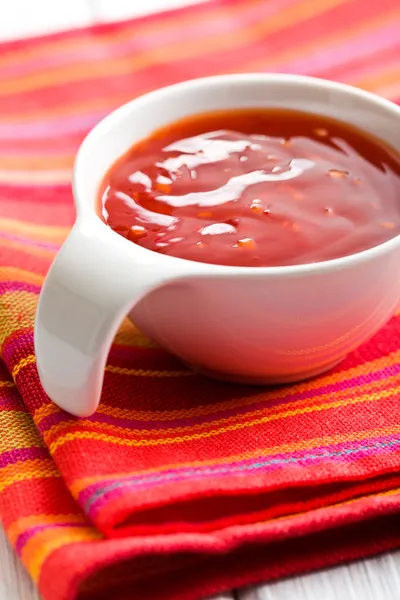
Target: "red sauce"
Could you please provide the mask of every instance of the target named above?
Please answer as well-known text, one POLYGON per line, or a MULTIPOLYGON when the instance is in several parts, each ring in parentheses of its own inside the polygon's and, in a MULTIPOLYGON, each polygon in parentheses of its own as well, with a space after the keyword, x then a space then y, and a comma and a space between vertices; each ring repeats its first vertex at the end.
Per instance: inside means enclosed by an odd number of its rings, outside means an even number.
POLYGON ((102 215, 108 225, 119 234, 152 251, 201 262, 245 266, 277 266, 316 262, 352 254, 382 243, 400 233, 400 156, 379 140, 347 124, 320 116, 277 109, 247 109, 197 115, 169 125, 134 145, 107 173, 100 190, 102 215))

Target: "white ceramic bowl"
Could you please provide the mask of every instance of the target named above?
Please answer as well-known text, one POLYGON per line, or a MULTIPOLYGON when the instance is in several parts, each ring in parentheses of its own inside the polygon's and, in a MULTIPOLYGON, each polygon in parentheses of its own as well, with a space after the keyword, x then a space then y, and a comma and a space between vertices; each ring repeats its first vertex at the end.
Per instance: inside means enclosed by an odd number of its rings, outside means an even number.
POLYGON ((221 378, 252 383, 279 383, 300 380, 327 370, 378 330, 395 312, 400 300, 400 237, 355 255, 316 264, 282 267, 230 267, 198 263, 154 253, 130 242, 107 227, 96 213, 96 201, 99 185, 107 169, 137 141, 164 125, 187 115, 220 109, 272 106, 312 112, 344 120, 378 136, 400 151, 400 107, 366 92, 340 84, 306 77, 274 74, 222 76, 191 81, 159 90, 134 100, 114 112, 95 127, 82 144, 77 157, 74 172, 74 193, 77 211, 76 224, 52 266, 41 293, 35 327, 35 348, 40 379, 46 392, 56 404, 73 414, 84 416, 95 412, 100 398, 105 363, 114 335, 126 313, 144 333, 187 363, 221 378))

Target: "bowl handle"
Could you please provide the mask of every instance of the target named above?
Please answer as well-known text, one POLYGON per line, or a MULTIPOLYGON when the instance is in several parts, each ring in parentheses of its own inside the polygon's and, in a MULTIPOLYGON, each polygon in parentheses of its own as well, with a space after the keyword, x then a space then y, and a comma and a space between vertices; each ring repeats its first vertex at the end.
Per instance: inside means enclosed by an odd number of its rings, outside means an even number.
POLYGON ((137 302, 149 292, 170 279, 154 258, 154 254, 147 251, 124 251, 123 239, 115 239, 116 234, 110 230, 105 233, 104 226, 99 220, 99 225, 77 223, 57 256, 47 276, 40 296, 35 323, 35 350, 39 376, 45 392, 59 407, 77 416, 88 416, 94 413, 99 403, 103 381, 105 363, 114 337, 122 320, 137 302), (96 227, 103 228, 100 234, 96 227))

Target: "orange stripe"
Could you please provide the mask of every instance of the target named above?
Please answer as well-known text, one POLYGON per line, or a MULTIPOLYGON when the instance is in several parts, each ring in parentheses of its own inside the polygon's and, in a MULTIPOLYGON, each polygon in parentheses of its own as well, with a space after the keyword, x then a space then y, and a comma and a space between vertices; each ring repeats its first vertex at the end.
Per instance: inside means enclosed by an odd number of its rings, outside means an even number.
POLYGON ((400 101, 400 81, 396 81, 391 84, 385 85, 382 87, 378 87, 374 90, 376 94, 391 99, 395 101, 400 101))
MULTIPOLYGON (((83 100, 79 99, 77 105, 75 102, 75 95, 68 99, 69 103, 61 106, 57 105, 38 109, 31 112, 27 111, 14 113, 8 111, 2 115, 0 112, 0 122, 8 125, 14 122, 18 124, 42 119, 49 120, 53 117, 72 116, 87 113, 91 114, 98 111, 108 111, 121 105, 144 93, 141 88, 135 88, 135 94, 133 95, 131 90, 126 90, 117 94, 107 93, 107 95, 91 98, 83 100)), ((27 139, 26 143, 31 143, 27 139)), ((152 89, 150 87, 146 92, 152 89)))
POLYGON ((382 65, 377 64, 377 68, 379 68, 379 72, 371 75, 356 82, 356 86, 372 91, 381 86, 394 84, 398 82, 400 75, 400 59, 394 66, 392 65, 388 68, 382 71, 382 65))
POLYGON ((0 218, 0 231, 26 236, 28 239, 44 242, 62 243, 67 236, 71 228, 50 225, 46 226, 7 218, 0 218))
POLYGON ((2 239, 0 237, 0 246, 7 248, 11 248, 19 251, 25 254, 47 258, 52 259, 58 251, 45 248, 38 247, 20 242, 12 240, 2 239))
MULTIPOLYGON (((395 10, 365 22, 357 27, 350 27, 340 33, 336 32, 329 36, 324 35, 320 38, 314 38, 309 44, 284 51, 279 54, 274 54, 271 60, 265 57, 236 66, 234 70, 228 70, 225 72, 244 72, 277 67, 286 62, 297 59, 306 58, 309 53, 320 48, 322 40, 325 48, 328 44, 338 42, 343 43, 357 36, 370 31, 375 31, 399 17, 400 11, 396 8, 395 10)), ((98 97, 83 101, 78 104, 71 104, 66 107, 50 107, 32 112, 9 114, 2 120, 0 114, 0 121, 8 124, 14 119, 19 123, 60 116, 73 115, 111 110, 117 106, 132 99, 131 91, 124 92, 104 97, 98 97)), ((143 90, 139 88, 135 96, 151 90, 143 90)), ((391 98, 396 93, 390 93, 391 98)))
POLYGON ((127 317, 121 325, 119 330, 114 340, 115 344, 124 346, 133 347, 137 347, 158 348, 157 344, 153 342, 138 330, 127 317))
POLYGON ((75 526, 71 527, 67 527, 47 529, 38 532, 29 539, 22 550, 21 559, 27 567, 34 581, 37 582, 39 578, 42 566, 48 556, 56 550, 69 544, 91 542, 100 540, 103 536, 93 527, 86 525, 79 527, 75 526))
POLYGON ((41 525, 56 525, 68 523, 86 523, 87 521, 84 515, 80 514, 34 514, 36 515, 24 516, 11 523, 9 527, 7 527, 7 534, 10 541, 14 546, 19 536, 25 532, 29 528, 41 525))
POLYGON ((34 355, 30 355, 20 360, 13 368, 11 373, 14 380, 15 380, 21 369, 29 365, 34 364, 36 363, 36 359, 34 355))
MULTIPOLYGON (((0 412, 0 429, 1 433, 0 440, 0 454, 15 449, 34 447, 44 447, 44 443, 37 430, 30 414, 26 412, 17 410, 4 410, 0 412)), ((3 480, 3 474, 0 478, 0 482, 3 480)))
POLYGON ((0 387, 8 387, 12 388, 15 387, 15 383, 11 381, 7 380, 0 380, 0 387))
POLYGON ((266 524, 281 521, 293 520, 305 515, 313 515, 322 513, 325 518, 326 514, 326 511, 332 509, 337 509, 346 506, 358 504, 369 498, 379 499, 397 495, 400 491, 400 487, 377 493, 375 492, 340 502, 326 505, 324 506, 302 512, 272 518, 261 522, 266 524))
POLYGON ((318 0, 308 0, 308 2, 288 8, 264 21, 259 22, 241 30, 240 35, 236 37, 230 32, 226 34, 218 34, 208 39, 196 40, 191 43, 187 41, 183 43, 179 42, 167 48, 157 47, 139 56, 126 57, 119 59, 106 60, 88 65, 60 67, 40 74, 4 82, 0 85, 0 96, 46 88, 60 84, 64 85, 84 79, 88 80, 106 76, 113 75, 114 77, 133 73, 138 70, 155 65, 168 64, 171 69, 177 61, 193 57, 200 61, 202 56, 211 54, 215 51, 234 50, 240 51, 241 47, 249 43, 253 43, 267 35, 294 24, 298 25, 302 21, 342 4, 351 0, 325 0, 323 4, 318 0))
MULTIPOLYGON (((210 466, 272 456, 280 454, 305 450, 304 441, 289 444, 285 444, 264 448, 260 448, 255 451, 220 457, 220 458, 179 463, 165 464, 160 467, 155 468, 98 475, 77 479, 71 482, 69 488, 75 499, 81 491, 94 483, 105 482, 112 480, 125 479, 129 477, 162 473, 166 471, 184 468, 190 468, 210 466)), ((366 439, 397 434, 400 430, 400 426, 396 426, 380 428, 359 432, 353 432, 347 435, 339 434, 331 436, 325 436, 309 440, 306 449, 312 450, 319 447, 340 445, 346 442, 362 441, 366 439)))
POLYGON ((15 156, 0 155, 0 170, 30 170, 72 170, 75 154, 53 155, 49 154, 33 155, 27 155, 22 153, 15 156))
MULTIPOLYGON (((157 445, 155 440, 160 441, 164 440, 166 435, 179 437, 177 434, 181 434, 193 436, 199 434, 208 432, 213 435, 229 431, 238 424, 243 424, 243 418, 247 419, 245 426, 251 427, 253 423, 250 419, 254 419, 255 423, 270 422, 318 411, 324 411, 333 408, 344 408, 356 404, 378 402, 384 399, 390 399, 400 392, 400 385, 395 388, 385 389, 371 396, 369 392, 363 396, 351 397, 323 404, 319 403, 310 404, 307 400, 293 403, 296 407, 289 410, 285 407, 275 407, 271 409, 262 408, 245 415, 237 415, 208 422, 174 428, 139 430, 131 428, 97 421, 93 422, 83 418, 78 422, 70 420, 53 425, 43 433, 47 445, 58 442, 55 438, 66 430, 73 435, 83 428, 89 433, 102 435, 102 432, 112 435, 121 440, 127 440, 142 439, 148 437, 153 439, 149 440, 149 445, 157 445)), ((303 449, 307 449, 307 443, 303 449)))
POLYGON ((168 427, 161 429, 135 429, 131 426, 118 425, 85 419, 64 421, 48 428, 44 433, 45 438, 47 442, 58 433, 64 430, 84 427, 90 430, 112 432, 123 435, 129 438, 153 436, 158 439, 162 436, 188 432, 192 433, 206 431, 215 426, 224 427, 232 425, 245 419, 250 423, 250 419, 271 415, 271 420, 276 420, 281 417, 293 416, 305 408, 306 412, 313 407, 319 406, 327 410, 331 407, 340 408, 356 403, 371 402, 377 402, 400 392, 400 386, 395 386, 400 380, 400 374, 391 381, 391 387, 387 379, 379 384, 382 389, 374 390, 379 386, 364 385, 363 390, 357 389, 357 396, 354 398, 354 391, 349 397, 349 390, 345 396, 339 398, 337 393, 332 400, 332 393, 312 399, 308 398, 273 407, 263 407, 245 414, 234 415, 201 423, 196 423, 179 427, 168 427), (327 400, 325 404, 321 402, 327 400))
MULTIPOLYGON (((320 32, 320 38, 317 33, 309 43, 300 47, 291 48, 278 54, 273 54, 270 60, 266 57, 256 59, 238 67, 240 71, 251 71, 261 69, 265 70, 269 67, 275 67, 284 64, 293 60, 299 60, 306 57, 310 52, 321 49, 326 50, 328 45, 336 42, 341 45, 354 38, 365 33, 375 31, 383 27, 394 20, 400 17, 400 10, 396 8, 392 11, 388 12, 383 15, 378 15, 368 21, 362 23, 357 26, 351 25, 346 29, 335 32, 329 35, 324 32, 320 32)), ((237 67, 234 72, 237 72, 237 67)))
MULTIPOLYGON (((122 368, 114 365, 107 364, 104 371, 115 373, 122 375, 140 377, 165 378, 183 378, 196 376, 196 374, 188 369, 184 370, 161 370, 139 369, 122 368)), ((21 370, 21 369, 29 365, 36 363, 36 357, 33 355, 29 355, 18 362, 13 368, 12 373, 14 380, 21 370)), ((21 294, 21 292, 11 292, 10 295, 14 295, 21 294)))
MULTIPOLYGON (((194 418, 218 413, 222 411, 244 407, 249 407, 258 402, 280 399, 283 401, 299 393, 311 391, 318 393, 319 390, 329 385, 342 382, 351 383, 352 379, 364 374, 371 374, 384 368, 398 363, 400 359, 400 350, 389 355, 337 373, 330 373, 315 380, 304 382, 279 390, 269 391, 249 397, 220 402, 213 404, 202 405, 187 409, 155 411, 140 411, 133 409, 124 409, 100 404, 97 412, 120 418, 144 421, 150 421, 154 420, 165 421, 177 419, 194 418)), ((45 404, 34 413, 34 422, 39 423, 41 419, 60 410, 53 404, 45 404)), ((351 390, 335 391, 335 397, 340 398, 351 390)), ((329 399, 331 392, 318 397, 324 399, 329 399)), ((289 402, 285 406, 290 406, 289 402)))
POLYGON ((3 492, 7 488, 18 482, 36 479, 58 477, 56 478, 62 477, 55 464, 51 458, 47 459, 42 458, 40 459, 35 459, 12 464, 0 469, 0 492, 3 492))
MULTIPOLYGON (((364 22, 357 26, 352 26, 328 36, 316 37, 308 44, 284 51, 279 54, 274 54, 269 61, 267 56, 236 66, 234 70, 229 70, 225 72, 239 72, 256 71, 260 69, 275 68, 292 60, 298 60, 306 57, 311 52, 319 49, 322 43, 324 48, 335 42, 342 44, 349 40, 368 32, 376 31, 400 17, 399 9, 394 10, 364 22)), ((30 113, 12 113, 11 120, 15 118, 18 123, 56 116, 72 115, 104 110, 109 110, 132 99, 132 91, 126 91, 113 96, 91 98, 79 104, 60 107, 51 107, 30 113)), ((6 115, 0 122, 10 124, 10 115, 6 115)), ((143 91, 139 89, 135 95, 140 95, 143 91)))
POLYGON ((0 170, 0 183, 4 183, 20 185, 22 184, 37 185, 55 185, 70 184, 72 175, 72 170, 55 170, 54 171, 48 170, 33 171, 19 170, 12 171, 4 170, 0 170))
POLYGON ((44 279, 43 275, 22 269, 14 267, 8 267, 0 266, 0 281, 15 281, 24 283, 28 283, 39 286, 43 283, 44 279))
MULTIPOLYGON (((228 424, 224 427, 215 427, 213 430, 173 437, 169 437, 153 439, 145 439, 139 436, 139 439, 130 439, 116 435, 111 435, 104 433, 82 431, 69 432, 59 437, 48 445, 51 453, 53 453, 60 447, 69 442, 81 439, 95 440, 101 442, 110 443, 115 445, 131 447, 149 447, 167 445, 172 445, 190 442, 196 440, 207 439, 228 433, 250 428, 271 422, 314 413, 322 412, 346 406, 354 406, 373 402, 377 399, 368 394, 361 397, 351 398, 346 401, 337 401, 329 403, 303 407, 295 410, 288 410, 275 414, 268 415, 249 421, 241 421, 237 423, 228 424)), ((382 397, 387 397, 391 395, 391 389, 387 392, 382 393, 382 397)), ((309 449, 308 440, 303 449, 309 449)))
MULTIPOLYGON (((69 104, 58 105, 42 108, 31 112, 27 111, 23 113, 12 113, 7 110, 6 113, 0 113, 0 122, 8 125, 14 122, 18 124, 42 119, 47 120, 53 117, 68 117, 81 114, 98 112, 102 111, 106 112, 119 106, 146 92, 150 91, 155 88, 149 88, 144 91, 142 87, 135 87, 135 91, 134 95, 130 89, 113 95, 111 92, 106 95, 82 100, 80 98, 76 104, 74 95, 68 99, 69 104)), ((25 143, 31 143, 29 139, 25 143)))
POLYGON ((242 13, 246 13, 258 5, 263 5, 266 0, 246 0, 246 2, 222 8, 217 6, 204 4, 197 13, 187 14, 180 11, 168 18, 160 17, 158 21, 142 23, 136 19, 129 28, 117 33, 112 25, 110 33, 99 33, 92 37, 89 33, 85 33, 85 39, 81 40, 71 39, 64 39, 53 42, 42 41, 35 47, 27 49, 11 51, 0 57, 0 68, 20 63, 27 59, 36 59, 42 57, 46 58, 57 53, 69 53, 80 50, 83 54, 88 47, 92 48, 98 45, 101 49, 104 44, 114 45, 143 35, 154 36, 166 30, 171 31, 183 29, 187 26, 194 23, 198 24, 219 18, 225 18, 229 15, 239 18, 242 13))

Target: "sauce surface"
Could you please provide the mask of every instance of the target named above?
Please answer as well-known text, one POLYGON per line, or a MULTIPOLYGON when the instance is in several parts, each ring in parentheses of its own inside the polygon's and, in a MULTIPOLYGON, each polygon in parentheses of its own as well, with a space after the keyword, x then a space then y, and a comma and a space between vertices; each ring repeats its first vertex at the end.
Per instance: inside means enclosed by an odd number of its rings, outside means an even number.
POLYGON ((103 219, 117 233, 150 250, 195 261, 235 266, 279 266, 312 263, 352 254, 380 244, 400 233, 400 156, 377 139, 344 123, 316 115, 277 109, 245 109, 196 115, 169 125, 134 145, 106 174, 100 190, 100 208, 103 219))

